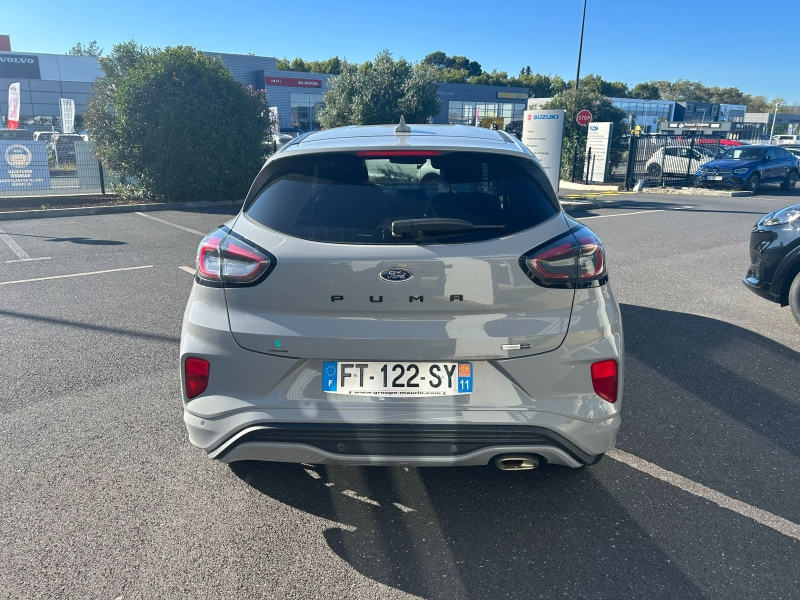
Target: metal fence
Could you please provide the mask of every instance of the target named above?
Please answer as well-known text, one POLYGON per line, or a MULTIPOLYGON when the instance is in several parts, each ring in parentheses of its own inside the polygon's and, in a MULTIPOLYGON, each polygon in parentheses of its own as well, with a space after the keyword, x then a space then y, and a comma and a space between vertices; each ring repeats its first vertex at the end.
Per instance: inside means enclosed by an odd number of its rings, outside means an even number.
POLYGON ((42 136, 36 140, 14 139, 0 139, 0 199, 5 197, 66 196, 89 194, 104 194, 110 192, 112 184, 119 183, 119 178, 107 171, 93 155, 94 142, 86 142, 78 136, 71 137, 42 136))
POLYGON ((705 135, 701 134, 683 135, 652 134, 650 135, 635 135, 630 138, 625 174, 626 189, 631 189, 638 181, 644 180, 646 186, 660 186, 685 185, 693 183, 695 174, 701 165, 716 158, 726 148, 721 143, 722 135, 705 135))

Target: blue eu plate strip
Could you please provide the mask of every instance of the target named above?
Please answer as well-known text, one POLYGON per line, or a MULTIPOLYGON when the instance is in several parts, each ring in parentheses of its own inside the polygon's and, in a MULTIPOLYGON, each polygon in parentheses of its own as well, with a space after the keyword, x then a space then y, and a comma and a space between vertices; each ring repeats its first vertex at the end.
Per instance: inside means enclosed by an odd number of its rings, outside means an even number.
POLYGON ((337 392, 338 388, 338 366, 337 362, 324 362, 322 371, 323 389, 324 392, 337 392))

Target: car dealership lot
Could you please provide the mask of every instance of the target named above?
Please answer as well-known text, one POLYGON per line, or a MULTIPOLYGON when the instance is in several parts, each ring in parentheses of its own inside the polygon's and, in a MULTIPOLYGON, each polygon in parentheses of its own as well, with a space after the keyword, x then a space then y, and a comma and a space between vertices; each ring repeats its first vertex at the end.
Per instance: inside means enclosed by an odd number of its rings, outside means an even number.
POLYGON ((607 248, 611 280, 623 310, 627 357, 623 424, 617 448, 643 461, 639 470, 609 456, 594 467, 578 470, 553 467, 515 474, 487 468, 433 469, 331 467, 259 463, 216 464, 189 445, 181 418, 178 352, 181 318, 191 284, 190 273, 200 236, 228 218, 232 211, 165 212, 0 222, 0 326, 3 332, 0 417, 0 597, 243 597, 486 598, 509 597, 793 597, 800 588, 800 392, 800 332, 789 312, 752 294, 739 282, 748 267, 748 230, 760 215, 791 203, 794 197, 767 192, 752 198, 625 195, 622 207, 573 214, 597 232, 607 248))

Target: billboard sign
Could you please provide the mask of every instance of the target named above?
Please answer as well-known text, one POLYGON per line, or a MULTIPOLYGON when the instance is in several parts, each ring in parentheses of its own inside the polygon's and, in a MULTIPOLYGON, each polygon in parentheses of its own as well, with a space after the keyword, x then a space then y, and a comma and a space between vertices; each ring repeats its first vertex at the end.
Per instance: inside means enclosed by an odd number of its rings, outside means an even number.
POLYGON ((591 183, 605 183, 608 166, 610 146, 613 128, 613 123, 609 122, 598 122, 589 124, 587 134, 587 160, 589 161, 586 167, 587 180, 591 183))
POLYGON ((8 105, 9 109, 8 116, 8 123, 7 127, 10 129, 17 129, 19 124, 20 102, 20 82, 14 82, 10 84, 8 94, 8 105))
POLYGON ((15 54, 0 54, 0 78, 25 79, 41 79, 38 56, 34 55, 15 54))
POLYGON ((297 78, 283 77, 265 76, 265 85, 270 86, 297 87, 318 88, 322 88, 322 81, 317 79, 297 78))
POLYGON ((74 100, 65 98, 60 99, 62 122, 62 133, 74 133, 74 127, 75 105, 74 100))
POLYGON ((50 189, 50 182, 46 143, 42 141, 6 141, 0 141, 0 191, 16 191, 22 193, 34 189, 50 189))
POLYGON ((564 128, 565 110, 559 109, 555 110, 529 110, 524 112, 522 141, 525 145, 535 156, 541 164, 555 190, 558 191, 560 176, 564 128))

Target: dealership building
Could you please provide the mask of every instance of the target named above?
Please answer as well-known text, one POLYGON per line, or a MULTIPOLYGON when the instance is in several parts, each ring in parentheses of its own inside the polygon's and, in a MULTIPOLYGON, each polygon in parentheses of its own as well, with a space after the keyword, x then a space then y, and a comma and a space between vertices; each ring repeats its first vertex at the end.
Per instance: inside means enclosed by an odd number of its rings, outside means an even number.
MULTIPOLYGON (((41 130, 61 129, 60 98, 74 99, 75 105, 75 131, 82 131, 87 98, 91 95, 92 82, 102 73, 98 61, 95 57, 0 51, 0 111, 3 127, 7 126, 8 107, 6 90, 12 82, 20 81, 21 87, 20 128, 41 130)), ((328 74, 279 71, 275 57, 206 52, 210 56, 219 57, 238 82, 266 92, 270 106, 276 107, 281 129, 296 128, 306 131, 319 128, 318 114, 323 105, 323 93, 327 90, 328 74)), ((522 117, 528 94, 527 88, 502 87, 482 85, 439 83, 438 96, 442 103, 439 114, 433 117, 432 122, 475 125, 496 126, 500 129, 521 129, 522 117)))
POLYGON ((20 128, 43 130, 61 129, 61 117, 60 98, 74 99, 75 105, 75 131, 83 129, 82 118, 86 110, 86 102, 91 93, 93 80, 100 74, 99 62, 93 57, 0 51, 0 106, 2 117, 2 126, 7 128, 8 104, 7 90, 12 82, 20 82, 20 128))

